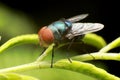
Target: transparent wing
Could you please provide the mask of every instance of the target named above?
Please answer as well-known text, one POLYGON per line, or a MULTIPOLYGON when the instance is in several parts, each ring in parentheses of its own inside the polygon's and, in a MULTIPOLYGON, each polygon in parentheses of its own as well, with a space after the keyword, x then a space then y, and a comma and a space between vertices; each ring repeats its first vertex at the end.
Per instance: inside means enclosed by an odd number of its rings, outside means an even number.
POLYGON ((82 15, 78 15, 71 18, 67 19, 68 21, 73 22, 79 21, 87 17, 89 15, 87 14, 80 14, 82 15))
POLYGON ((73 23, 72 26, 71 30, 70 30, 66 36, 68 39, 71 39, 75 37, 76 36, 83 35, 89 33, 98 31, 102 29, 103 29, 104 25, 99 23, 73 23))

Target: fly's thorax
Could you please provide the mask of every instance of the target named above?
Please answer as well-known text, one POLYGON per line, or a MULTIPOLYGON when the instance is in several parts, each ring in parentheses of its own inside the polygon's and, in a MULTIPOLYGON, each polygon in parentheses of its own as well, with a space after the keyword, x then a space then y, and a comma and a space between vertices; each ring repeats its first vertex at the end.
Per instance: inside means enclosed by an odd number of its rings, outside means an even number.
POLYGON ((47 47, 54 42, 54 36, 52 30, 51 32, 51 28, 50 30, 46 25, 45 27, 41 28, 38 33, 38 36, 40 41, 40 45, 44 47, 47 47))
POLYGON ((68 21, 64 21, 61 20, 57 21, 49 25, 48 28, 51 29, 52 33, 53 32, 55 40, 59 40, 57 41, 61 40, 68 31, 72 26, 72 23, 68 21))

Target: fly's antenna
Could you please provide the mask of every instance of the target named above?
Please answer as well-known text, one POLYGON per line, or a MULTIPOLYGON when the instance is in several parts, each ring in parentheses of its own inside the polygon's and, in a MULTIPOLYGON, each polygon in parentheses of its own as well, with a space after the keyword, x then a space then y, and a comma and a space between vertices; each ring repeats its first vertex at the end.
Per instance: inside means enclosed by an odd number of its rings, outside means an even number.
POLYGON ((83 14, 79 15, 72 17, 68 19, 67 20, 71 22, 76 22, 82 20, 88 16, 88 14, 83 14))

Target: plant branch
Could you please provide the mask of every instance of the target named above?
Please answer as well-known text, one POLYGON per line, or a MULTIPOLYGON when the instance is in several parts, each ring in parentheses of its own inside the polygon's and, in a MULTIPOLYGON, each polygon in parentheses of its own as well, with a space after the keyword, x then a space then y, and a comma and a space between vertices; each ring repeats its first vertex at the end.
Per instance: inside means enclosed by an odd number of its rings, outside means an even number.
POLYGON ((26 64, 13 67, 2 69, 0 69, 0 73, 4 73, 13 72, 20 72, 32 70, 36 69, 47 68, 49 67, 49 64, 46 62, 41 62, 37 63, 33 62, 34 63, 30 63, 26 64))
POLYGON ((0 53, 7 49, 8 48, 17 44, 31 43, 37 44, 38 42, 39 44, 38 35, 34 34, 29 34, 27 35, 23 35, 15 37, 9 40, 1 46, 0 47, 0 53))
POLYGON ((107 52, 112 49, 117 47, 120 46, 120 37, 119 37, 113 41, 106 46, 102 48, 99 52, 103 53, 107 52))
MULTIPOLYGON (((17 44, 22 44, 29 43, 38 44, 39 42, 38 35, 36 34, 26 34, 28 35, 23 35, 15 37, 9 40, 1 46, 0 47, 0 53, 1 53, 8 48, 17 44)), ((106 43, 103 38, 98 35, 94 34, 87 34, 83 39, 83 41, 87 44, 89 44, 96 47, 100 49, 101 48, 105 46, 106 44, 106 43), (95 42, 95 44, 92 43, 95 42)), ((65 44, 61 44, 56 48, 59 48, 63 46, 69 44, 67 43, 63 43, 65 44)), ((78 43, 80 43, 79 41, 78 43)))
MULTIPOLYGON (((80 61, 84 61, 97 59, 108 60, 118 60, 119 62, 120 58, 120 54, 110 53, 112 54, 99 54, 101 53, 109 51, 109 50, 119 46, 120 44, 120 38, 117 38, 117 39, 105 47, 103 48, 97 53, 86 54, 78 56, 72 57, 72 59, 79 60, 81 60, 79 61, 75 61, 73 60, 71 64, 68 60, 62 60, 58 61, 54 64, 54 68, 63 69, 69 70, 81 73, 87 75, 88 75, 100 80, 120 80, 120 78, 117 77, 111 74, 110 74, 104 70, 96 67, 93 65, 89 63, 81 62, 80 61)), ((56 44, 53 44, 49 46, 46 50, 35 62, 22 65, 14 67, 2 69, 0 69, 0 73, 11 72, 19 72, 31 70, 35 69, 48 68, 50 67, 50 64, 46 62, 41 61, 52 51, 53 47, 56 44)), ((0 47, 0 53, 2 52, 9 47, 19 43, 32 43, 36 44, 36 43, 38 44, 39 43, 38 38, 39 37, 35 34, 31 35, 31 34, 29 35, 25 35, 16 37, 11 39, 4 44, 0 47)), ((93 42, 94 41, 88 42, 90 38, 88 38, 86 42, 92 44, 93 42)), ((102 41, 98 41, 99 45, 103 40, 100 40, 102 41)), ((105 44, 104 42, 102 46, 106 45, 105 44)), ((94 37, 92 38, 93 40, 94 38, 94 37)), ((93 45, 96 46, 96 44, 93 45)), ((97 41, 96 39, 95 41, 97 41)))
MULTIPOLYGON (((57 61, 54 65, 54 68, 61 69, 63 69, 73 71, 87 75, 95 78, 98 80, 120 80, 120 78, 117 77, 111 74, 110 74, 104 70, 96 67, 97 66, 91 65, 93 64, 77 61, 72 61, 72 63, 71 63, 67 60, 59 60, 61 61, 57 61)), ((37 69, 50 68, 50 64, 49 64, 46 62, 40 62, 38 63, 34 62, 32 63, 26 64, 14 67, 3 69, 0 70, 0 73, 4 73, 15 72, 30 71, 29 70, 37 69)))
POLYGON ((54 67, 57 68, 69 70, 81 73, 95 78, 98 80, 120 80, 120 78, 117 77, 111 74, 110 74, 104 70, 100 68, 98 68, 95 66, 89 63, 82 62, 78 61, 72 61, 72 63, 71 63, 67 60, 61 60, 54 64, 54 67))
POLYGON ((91 34, 86 34, 84 38, 81 40, 85 43, 88 44, 97 48, 100 49, 105 46, 106 46, 106 41, 100 36, 93 33, 89 33, 91 34))
POLYGON ((120 54, 116 53, 110 53, 106 54, 97 52, 95 53, 85 54, 77 56, 72 57, 73 60, 85 61, 92 60, 113 60, 120 61, 120 54))

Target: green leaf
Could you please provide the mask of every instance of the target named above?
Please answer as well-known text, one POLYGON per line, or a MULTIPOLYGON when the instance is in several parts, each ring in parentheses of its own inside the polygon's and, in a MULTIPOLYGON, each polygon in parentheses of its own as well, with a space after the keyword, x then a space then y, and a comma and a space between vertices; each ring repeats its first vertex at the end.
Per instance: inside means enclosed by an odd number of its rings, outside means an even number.
POLYGON ((90 33, 91 34, 86 34, 84 38, 83 37, 83 42, 87 44, 91 45, 99 49, 100 49, 105 46, 106 46, 106 43, 104 39, 100 36, 96 34, 90 33))
POLYGON ((0 80, 39 80, 39 79, 29 76, 17 74, 15 73, 0 73, 0 80))

